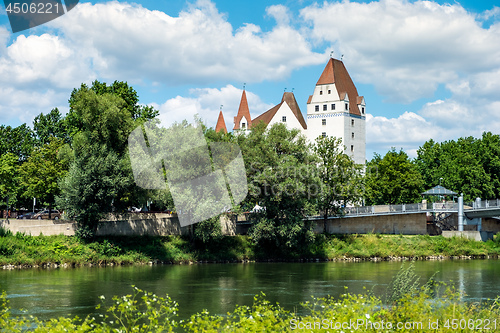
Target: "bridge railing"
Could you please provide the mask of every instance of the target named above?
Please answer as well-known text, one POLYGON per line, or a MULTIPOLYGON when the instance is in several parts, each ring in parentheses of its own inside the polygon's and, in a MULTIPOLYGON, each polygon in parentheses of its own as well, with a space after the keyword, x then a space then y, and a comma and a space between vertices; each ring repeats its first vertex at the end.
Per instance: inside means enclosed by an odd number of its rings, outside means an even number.
POLYGON ((426 204, 418 203, 412 204, 386 205, 365 206, 357 207, 348 207, 344 208, 344 216, 372 215, 383 214, 388 214, 386 213, 395 214, 399 213, 412 212, 427 211, 427 207, 426 204))

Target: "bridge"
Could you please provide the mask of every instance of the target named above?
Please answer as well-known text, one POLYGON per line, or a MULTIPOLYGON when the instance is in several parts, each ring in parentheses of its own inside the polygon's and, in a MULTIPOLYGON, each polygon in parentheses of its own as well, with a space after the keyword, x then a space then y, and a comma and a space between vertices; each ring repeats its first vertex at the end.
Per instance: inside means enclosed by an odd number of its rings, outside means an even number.
MULTIPOLYGON (((355 217, 381 215, 407 214, 427 212, 432 213, 459 213, 459 203, 451 202, 447 202, 445 203, 435 203, 431 204, 427 203, 402 204, 394 205, 378 205, 372 206, 350 207, 344 208, 344 214, 336 217, 355 217)), ((477 200, 474 202, 463 203, 464 215, 469 219, 492 217, 496 217, 500 216, 500 202, 499 198, 494 200, 477 200)))

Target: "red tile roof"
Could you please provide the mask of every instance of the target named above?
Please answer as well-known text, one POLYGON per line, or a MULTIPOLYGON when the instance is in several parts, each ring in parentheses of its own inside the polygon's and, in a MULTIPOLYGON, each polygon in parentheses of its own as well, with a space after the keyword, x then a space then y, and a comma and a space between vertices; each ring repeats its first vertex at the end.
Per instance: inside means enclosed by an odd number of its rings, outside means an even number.
POLYGON ((291 110, 294 114, 301 125, 305 129, 307 129, 307 125, 300 110, 293 93, 291 92, 284 92, 281 103, 275 106, 252 120, 252 123, 257 123, 263 121, 267 126, 270 122, 283 103, 287 103, 291 110))
POLYGON ((243 90, 243 91, 239 107, 238 112, 236 117, 234 117, 234 130, 239 130, 240 128, 240 122, 243 117, 245 117, 247 121, 247 128, 251 128, 252 121, 251 118, 250 114, 245 90, 243 90))
POLYGON ((335 59, 331 58, 328 62, 316 85, 335 84, 338 94, 342 100, 346 92, 349 98, 349 105, 350 103, 349 112, 352 114, 361 115, 359 109, 357 105, 358 99, 358 93, 356 88, 353 82, 342 61, 335 59))
POLYGON ((227 130, 223 115, 222 111, 220 111, 216 126, 215 131, 218 132, 222 130, 225 132, 223 133, 227 133, 227 130))

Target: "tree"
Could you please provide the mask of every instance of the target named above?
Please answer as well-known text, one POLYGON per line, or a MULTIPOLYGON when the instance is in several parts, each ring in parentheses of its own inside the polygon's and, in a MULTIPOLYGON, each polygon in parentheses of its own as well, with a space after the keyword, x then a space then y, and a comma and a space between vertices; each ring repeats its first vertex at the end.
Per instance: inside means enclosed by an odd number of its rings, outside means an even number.
POLYGON ((30 157, 20 167, 20 174, 21 184, 24 189, 23 197, 30 198, 36 197, 45 204, 49 205, 49 219, 51 213, 52 207, 55 202, 55 198, 60 192, 58 181, 66 175, 69 165, 58 157, 58 153, 64 143, 62 139, 50 137, 48 142, 42 146, 34 149, 30 157))
POLYGON ((483 140, 470 137, 447 141, 440 143, 435 143, 431 140, 418 149, 417 154, 416 164, 424 177, 427 189, 440 184, 458 193, 464 193, 464 199, 467 201, 473 201, 476 197, 480 197, 484 199, 494 199, 499 192, 499 178, 498 173, 499 169, 498 156, 494 154, 500 152, 499 137, 486 132, 483 136, 483 140))
POLYGON ((33 127, 34 133, 39 143, 37 144, 40 146, 49 143, 51 137, 62 139, 65 143, 69 143, 69 136, 67 132, 66 125, 64 119, 57 108, 53 108, 51 112, 46 115, 42 113, 40 115, 36 116, 33 122, 33 127))
POLYGON ((342 144, 341 139, 333 137, 321 137, 317 137, 313 150, 318 159, 317 169, 319 173, 320 183, 320 187, 318 195, 318 209, 322 213, 324 220, 324 232, 327 233, 327 220, 329 216, 342 214, 343 207, 349 204, 359 203, 362 197, 362 185, 361 166, 356 165, 352 159, 344 153, 344 147, 342 144))
POLYGON ((19 161, 25 161, 29 156, 35 144, 35 139, 33 131, 25 124, 20 125, 20 126, 13 128, 9 126, 0 125, 0 138, 3 138, 0 142, 0 155, 2 155, 9 152, 13 154, 17 157, 19 161))
POLYGON ((120 189, 130 184, 131 179, 124 170, 128 168, 126 161, 122 159, 114 152, 107 149, 105 145, 101 145, 92 143, 84 143, 89 145, 77 154, 73 163, 70 167, 68 174, 60 183, 62 194, 55 199, 58 205, 65 208, 67 215, 75 219, 79 224, 79 235, 83 238, 90 238, 94 236, 97 230, 98 222, 106 213, 111 211, 114 200, 119 200, 118 196, 120 189))
POLYGON ((252 127, 252 132, 248 136, 240 135, 236 137, 243 152, 249 185, 249 195, 246 200, 252 204, 258 204, 264 208, 260 213, 256 213, 250 233, 254 241, 265 247, 270 247, 280 251, 287 252, 307 243, 312 240, 312 225, 303 218, 312 212, 312 202, 318 192, 319 180, 314 170, 315 168, 314 158, 309 149, 306 140, 297 129, 290 130, 283 124, 276 124, 269 128, 261 123, 252 127))
POLYGON ((3 204, 8 206, 14 204, 16 199, 18 184, 18 171, 17 169, 18 157, 11 152, 3 154, 0 158, 0 200, 3 204))
POLYGON ((122 210, 129 204, 134 190, 134 183, 127 151, 127 139, 135 124, 125 102, 118 96, 107 93, 100 95, 85 87, 72 93, 70 114, 73 120, 78 120, 78 129, 72 128, 72 146, 74 158, 67 175, 61 183, 61 195, 55 199, 59 205, 67 210, 68 214, 76 219, 82 230, 88 232, 87 236, 93 236, 97 229, 98 222, 105 214, 115 209, 122 210))
POLYGON ((368 205, 413 203, 419 201, 424 188, 424 184, 422 176, 416 166, 410 160, 408 156, 403 150, 397 151, 393 148, 382 158, 379 154, 375 154, 374 158, 367 164, 367 173, 365 177, 366 190, 365 195, 366 202, 368 205))
POLYGON ((99 96, 106 95, 112 95, 122 100, 122 109, 127 111, 128 113, 127 119, 137 120, 141 123, 154 118, 160 113, 151 106, 144 106, 139 104, 139 98, 137 92, 125 82, 116 81, 110 86, 104 83, 95 80, 90 88, 86 84, 82 84, 79 89, 74 89, 69 100, 70 110, 65 119, 65 122, 68 129, 68 132, 71 137, 80 131, 81 127, 86 121, 82 118, 82 114, 74 111, 82 107, 77 104, 81 103, 81 94, 92 91, 94 93, 99 96))

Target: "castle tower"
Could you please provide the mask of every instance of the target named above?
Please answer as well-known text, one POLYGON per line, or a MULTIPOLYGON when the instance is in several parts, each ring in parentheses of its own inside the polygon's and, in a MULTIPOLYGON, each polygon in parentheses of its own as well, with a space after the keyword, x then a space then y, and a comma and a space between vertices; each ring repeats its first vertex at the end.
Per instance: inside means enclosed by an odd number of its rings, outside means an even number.
POLYGON ((294 128, 299 130, 305 134, 307 127, 306 121, 304 119, 293 92, 284 92, 282 99, 280 103, 264 113, 252 120, 252 124, 256 124, 262 121, 267 125, 270 126, 274 125, 276 123, 283 123, 290 129, 294 128))
POLYGON ((225 133, 227 133, 227 130, 223 115, 222 111, 220 111, 216 126, 215 131, 217 132, 222 131, 225 133))
POLYGON ((234 126, 233 131, 248 131, 251 127, 252 123, 246 96, 246 92, 244 89, 243 91, 239 107, 238 112, 236 117, 234 117, 234 126))
POLYGON ((346 154, 352 157, 356 164, 365 164, 366 136, 366 105, 363 97, 359 96, 356 88, 342 61, 331 58, 328 62, 315 87, 313 95, 310 96, 307 103, 307 137, 312 142, 319 136, 333 136, 342 139, 346 154))

